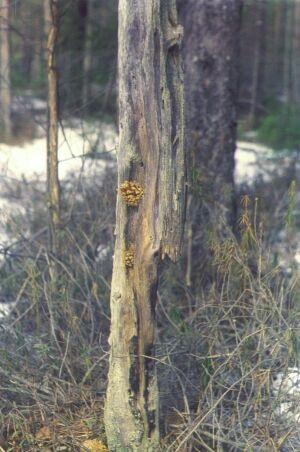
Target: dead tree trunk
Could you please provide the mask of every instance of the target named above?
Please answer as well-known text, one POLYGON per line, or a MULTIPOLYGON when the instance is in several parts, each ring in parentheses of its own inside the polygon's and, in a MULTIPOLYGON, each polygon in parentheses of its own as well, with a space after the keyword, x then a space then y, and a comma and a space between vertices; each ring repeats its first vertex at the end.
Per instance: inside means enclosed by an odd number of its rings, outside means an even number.
POLYGON ((241 4, 241 0, 181 0, 180 5, 180 18, 187 32, 184 39, 183 50, 185 69, 186 103, 188 107, 186 113, 187 135, 187 147, 189 159, 189 175, 191 189, 190 194, 188 218, 189 243, 187 260, 186 283, 190 285, 200 283, 202 287, 211 280, 211 259, 210 244, 214 237, 220 240, 228 235, 228 230, 234 225, 234 160, 236 129, 237 80, 238 76, 237 65, 241 4))
POLYGON ((51 21, 51 25, 49 30, 47 47, 48 51, 48 118, 47 141, 47 200, 49 216, 49 247, 51 252, 57 253, 57 232, 60 225, 60 190, 58 172, 58 76, 56 66, 56 60, 55 56, 58 34, 58 23, 59 19, 58 4, 56 0, 50 0, 51 21))
POLYGON ((158 451, 158 405, 154 353, 156 293, 159 273, 158 265, 166 256, 176 262, 179 252, 183 226, 185 193, 183 135, 184 128, 183 105, 183 79, 180 55, 180 44, 184 30, 178 24, 175 0, 119 0, 119 126, 118 177, 119 184, 117 204, 116 237, 111 294, 111 305, 110 364, 105 412, 105 423, 108 442, 110 451, 158 451))
POLYGON ((10 53, 9 30, 9 0, 0 0, 0 47, 1 51, 0 62, 0 84, 1 106, 1 117, 2 115, 1 126, 5 140, 10 138, 12 133, 11 114, 11 95, 10 72, 10 53))

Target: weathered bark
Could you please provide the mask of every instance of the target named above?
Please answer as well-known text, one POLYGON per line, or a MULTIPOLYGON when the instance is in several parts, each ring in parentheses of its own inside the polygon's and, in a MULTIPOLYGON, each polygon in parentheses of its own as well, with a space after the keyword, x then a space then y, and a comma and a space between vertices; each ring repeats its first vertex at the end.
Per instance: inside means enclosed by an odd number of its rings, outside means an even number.
POLYGON ((187 283, 204 282, 202 278, 209 277, 211 257, 209 250, 209 242, 213 235, 221 238, 226 236, 226 227, 232 227, 234 220, 234 159, 236 132, 236 112, 238 72, 237 65, 241 4, 241 0, 183 0, 180 4, 181 21, 187 31, 183 45, 183 53, 185 61, 185 78, 187 113, 186 111, 187 137, 187 148, 189 153, 190 183, 192 191, 188 218, 192 225, 193 246, 188 261, 187 283))
POLYGON ((57 249, 57 232, 61 222, 60 217, 60 189, 58 173, 58 77, 55 58, 56 49, 58 34, 58 23, 59 19, 58 4, 56 0, 50 0, 51 24, 49 31, 47 47, 48 51, 48 117, 47 140, 47 200, 49 216, 49 246, 51 251, 56 253, 57 249))
MULTIPOLYGON (((180 44, 183 31, 177 20, 175 0, 119 0, 119 130, 118 173, 119 189, 117 203, 116 236, 111 294, 111 332, 109 341, 111 349, 105 416, 106 433, 110 450, 158 451, 158 406, 154 354, 156 292, 159 273, 158 264, 167 256, 174 261, 178 258, 183 227, 185 188, 184 184, 183 115, 183 79, 180 55, 180 44), (126 197, 126 181, 136 181, 135 188, 143 187, 145 193, 141 199, 136 194, 136 205, 128 206, 122 195, 126 197)), ((127 201, 132 202, 127 192, 127 201)))
POLYGON ((1 126, 5 139, 9 139, 12 133, 11 112, 11 94, 10 71, 10 53, 9 30, 9 0, 0 0, 0 46, 1 50, 0 63, 0 84, 1 106, 1 126))

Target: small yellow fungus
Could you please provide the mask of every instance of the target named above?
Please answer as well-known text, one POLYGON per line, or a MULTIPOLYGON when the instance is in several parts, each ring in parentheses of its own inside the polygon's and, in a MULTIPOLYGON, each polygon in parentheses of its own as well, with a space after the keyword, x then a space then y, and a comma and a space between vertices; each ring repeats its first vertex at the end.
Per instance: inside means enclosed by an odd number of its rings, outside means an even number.
POLYGON ((137 206, 144 194, 144 190, 142 186, 136 181, 131 181, 125 180, 119 187, 119 191, 121 196, 128 206, 137 206))

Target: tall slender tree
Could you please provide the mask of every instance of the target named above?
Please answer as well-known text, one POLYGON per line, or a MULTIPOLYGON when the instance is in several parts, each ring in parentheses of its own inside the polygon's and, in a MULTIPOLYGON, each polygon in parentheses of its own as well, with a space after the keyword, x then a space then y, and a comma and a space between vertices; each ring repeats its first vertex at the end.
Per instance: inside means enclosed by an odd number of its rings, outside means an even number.
POLYGON ((292 30, 293 35, 292 54, 292 83, 293 99, 293 103, 300 109, 300 4, 299 0, 295 2, 294 6, 293 23, 293 32, 292 30))
POLYGON ((0 0, 0 84, 1 106, 1 114, 2 118, 1 123, 1 127, 4 133, 6 139, 11 137, 12 130, 11 115, 11 92, 10 69, 10 51, 9 28, 9 0, 0 0))
POLYGON ((58 0, 49 0, 50 6, 51 24, 49 30, 47 47, 48 51, 48 118, 47 141, 47 198, 49 217, 49 240, 50 250, 55 253, 57 252, 57 233, 61 222, 60 211, 60 189, 58 171, 58 77, 56 65, 56 49, 58 36, 59 18, 58 0))
POLYGON ((293 103, 292 78, 292 66, 293 44, 293 11, 295 6, 293 1, 285 0, 285 16, 284 39, 284 50, 283 67, 284 65, 283 74, 283 90, 285 102, 289 104, 293 103))
POLYGON ((190 285, 211 274, 208 270, 211 257, 209 250, 210 239, 216 234, 220 240, 226 235, 226 227, 232 228, 234 220, 234 159, 237 117, 236 112, 238 72, 238 50, 241 4, 241 0, 182 0, 180 4, 180 17, 186 31, 183 52, 185 63, 185 72, 186 100, 188 107, 186 114, 187 134, 187 148, 189 153, 190 181, 189 207, 188 218, 189 246, 186 282, 190 285))
POLYGON ((155 324, 155 309, 160 262, 167 257, 175 261, 178 257, 183 227, 184 207, 184 161, 183 138, 184 127, 183 106, 183 78, 180 54, 180 44, 183 32, 182 27, 178 24, 175 0, 119 0, 119 128, 118 175, 119 186, 117 203, 116 236, 111 294, 110 364, 105 412, 105 427, 110 450, 158 451, 158 407, 154 352, 155 324))
POLYGON ((94 4, 92 0, 87 0, 86 4, 87 8, 86 20, 85 31, 84 59, 83 60, 83 77, 82 96, 82 100, 83 108, 87 109, 90 95, 89 91, 90 85, 90 75, 92 59, 92 39, 93 23, 92 23, 94 15, 94 4))
POLYGON ((250 108, 249 112, 248 125, 249 129, 254 129, 256 123, 258 103, 262 96, 264 69, 265 34, 267 11, 267 5, 265 1, 261 1, 256 3, 256 7, 254 10, 254 30, 255 30, 253 38, 254 53, 252 74, 250 108))

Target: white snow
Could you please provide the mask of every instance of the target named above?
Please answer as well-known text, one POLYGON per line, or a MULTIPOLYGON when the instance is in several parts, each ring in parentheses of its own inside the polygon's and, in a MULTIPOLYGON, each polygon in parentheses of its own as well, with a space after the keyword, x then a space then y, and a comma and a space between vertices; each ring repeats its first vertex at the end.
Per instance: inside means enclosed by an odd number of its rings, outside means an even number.
MULTIPOLYGON (((34 140, 21 146, 20 145, 14 146, 0 143, 0 193, 1 191, 1 179, 8 177, 20 180, 24 177, 27 181, 33 178, 40 178, 46 181, 46 137, 42 137, 34 140)), ((96 132, 84 132, 79 129, 73 129, 67 128, 63 130, 60 127, 59 134, 58 158, 59 160, 59 178, 62 180, 71 172, 81 171, 83 159, 96 142, 97 136, 96 132)), ((115 150, 116 134, 112 126, 103 126, 101 131, 103 143, 103 151, 112 152, 115 150)), ((91 159, 88 167, 98 165, 101 160, 95 159, 91 159)))
POLYGON ((272 157, 272 149, 269 148, 256 143, 241 141, 237 141, 237 148, 235 154, 235 171, 234 178, 236 184, 246 183, 250 184, 254 182, 256 178, 260 176, 264 176, 265 174, 264 168, 260 165, 258 165, 258 161, 264 159, 272 157))
MULTIPOLYGON (((31 181, 40 181, 40 186, 45 187, 46 179, 46 158, 47 152, 46 135, 21 145, 11 145, 0 143, 0 247, 6 246, 10 243, 6 231, 6 225, 12 215, 17 212, 25 213, 26 206, 22 205, 22 200, 14 200, 4 196, 8 186, 16 187, 31 181)), ((99 169, 104 171, 106 166, 111 164, 109 160, 85 158, 95 145, 98 151, 109 156, 115 153, 117 137, 114 127, 106 124, 90 125, 76 122, 76 128, 67 127, 59 130, 59 144, 58 148, 59 170, 59 177, 61 181, 66 180, 71 174, 73 186, 76 187, 76 177, 92 177, 95 173, 99 174, 99 169)), ((10 313, 13 308, 13 303, 0 303, 0 318, 4 317, 10 313)))
POLYGON ((296 367, 297 368, 288 368, 286 372, 279 372, 275 375, 273 379, 272 390, 274 396, 276 396, 276 408, 275 413, 279 416, 283 416, 293 421, 300 422, 300 369, 296 367))
MULTIPOLYGON (((104 170, 109 163, 104 159, 86 159, 86 155, 96 146, 97 151, 108 155, 115 154, 117 135, 114 127, 106 124, 88 124, 74 119, 69 126, 59 130, 59 144, 58 148, 59 168, 59 180, 68 180, 68 176, 72 174, 70 179, 72 184, 76 185, 76 176, 92 177, 98 169, 104 170)), ((11 145, 0 143, 0 247, 7 245, 9 240, 5 231, 5 226, 10 216, 17 211, 24 213, 25 206, 20 203, 20 201, 5 197, 6 183, 10 186, 20 184, 34 180, 39 180, 42 185, 46 183, 46 140, 45 131, 41 128, 39 132, 44 135, 22 145, 11 145)), ((245 141, 238 141, 235 157, 235 184, 247 183, 251 185, 257 177, 270 178, 270 171, 272 156, 272 150, 259 144, 245 141)), ((43 103, 33 105, 37 109, 45 107, 43 103)), ((99 253, 99 260, 107 251, 101 249, 99 253)), ((277 164, 273 162, 273 168, 277 164)), ((20 102, 20 98, 15 100, 20 102)))
POLYGON ((274 153, 274 151, 270 148, 255 142, 239 141, 238 140, 235 155, 235 171, 234 178, 237 185, 244 183, 251 185, 257 179, 262 179, 266 182, 270 182, 275 175, 282 175, 295 161, 298 168, 298 163, 296 158, 297 152, 283 151, 274 153))

